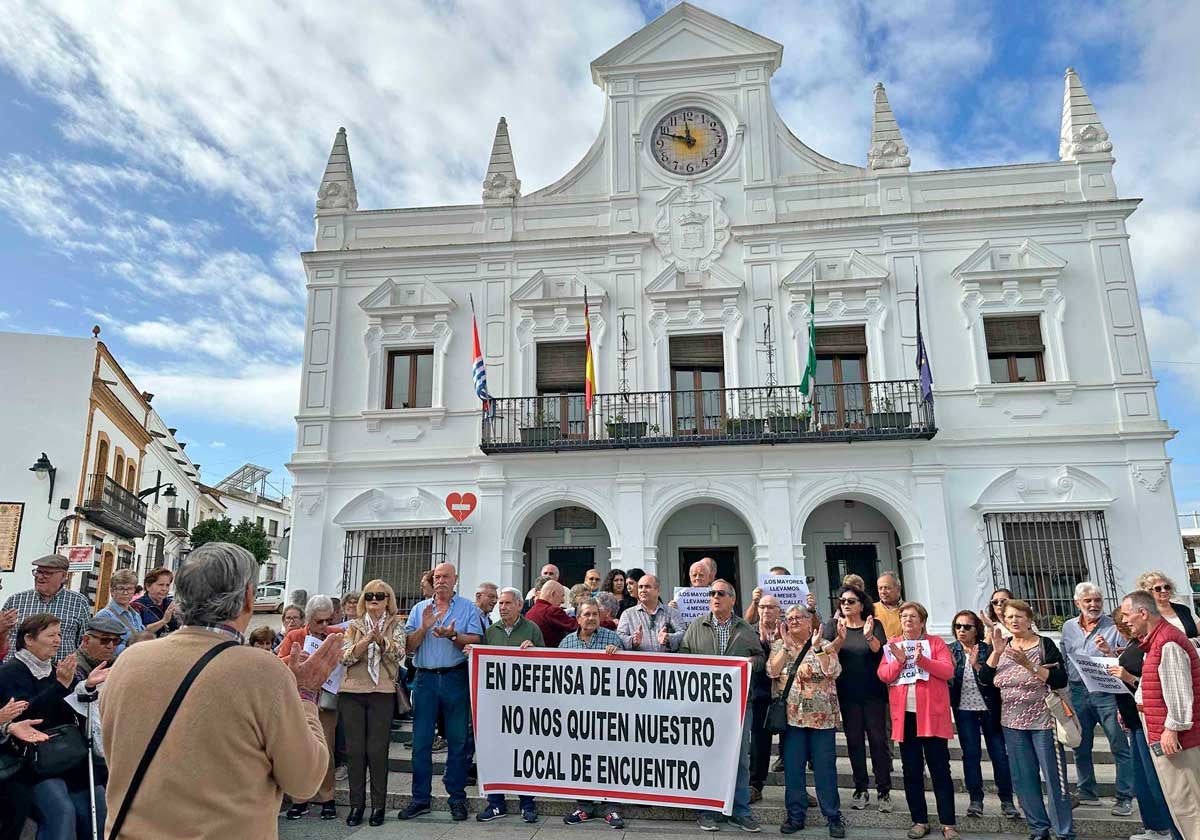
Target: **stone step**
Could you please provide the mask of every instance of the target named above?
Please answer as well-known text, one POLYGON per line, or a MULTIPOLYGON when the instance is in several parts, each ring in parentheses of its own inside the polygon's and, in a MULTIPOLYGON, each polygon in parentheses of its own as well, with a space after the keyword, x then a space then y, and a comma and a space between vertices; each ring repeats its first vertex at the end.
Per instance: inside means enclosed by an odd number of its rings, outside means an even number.
MULTIPOLYGON (((1080 838, 1126 838, 1142 829, 1136 809, 1134 817, 1120 818, 1109 815, 1110 803, 1104 806, 1082 806, 1074 810, 1076 832, 1080 838)), ((895 810, 889 814, 879 813, 873 795, 870 807, 859 812, 850 808, 851 791, 843 788, 840 792, 843 813, 847 826, 854 828, 879 828, 907 831, 911 822, 903 791, 893 791, 892 799, 895 810)), ((994 799, 988 799, 983 818, 964 817, 968 802, 967 796, 960 794, 955 796, 959 830, 963 835, 993 834, 1025 838, 1028 834, 1024 820, 1008 820, 1002 816, 994 799)), ((627 824, 633 821, 674 821, 685 825, 694 821, 694 812, 687 809, 621 804, 620 811, 627 824)), ((764 793, 763 800, 752 807, 769 834, 786 819, 783 788, 768 788, 764 793)), ((392 812, 406 805, 410 800, 412 777, 410 773, 389 773, 387 807, 392 812)), ((574 808, 574 800, 538 797, 538 811, 551 826, 574 808)), ((435 778, 431 806, 434 811, 448 811, 448 799, 442 790, 440 778, 435 778)), ((476 787, 466 788, 471 823, 485 804, 476 787)), ((339 781, 336 794, 338 805, 348 805, 348 784, 339 781)), ((818 808, 809 808, 808 821, 811 827, 825 824, 818 808)), ((509 813, 520 813, 515 797, 510 797, 509 813)), ((928 795, 931 819, 937 819, 933 796, 928 795)), ((936 827, 929 837, 938 837, 936 827)))

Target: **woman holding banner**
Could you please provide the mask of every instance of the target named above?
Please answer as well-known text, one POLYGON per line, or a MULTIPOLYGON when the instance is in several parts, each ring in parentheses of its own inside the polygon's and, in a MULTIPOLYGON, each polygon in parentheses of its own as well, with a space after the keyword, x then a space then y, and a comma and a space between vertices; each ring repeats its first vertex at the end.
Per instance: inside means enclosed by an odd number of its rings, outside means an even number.
POLYGON ((784 626, 779 627, 780 638, 773 643, 766 670, 774 682, 776 696, 783 695, 787 714, 787 727, 782 739, 785 762, 785 802, 788 820, 780 828, 782 834, 792 834, 805 828, 807 805, 806 770, 811 758, 819 807, 827 820, 830 838, 846 837, 837 784, 835 735, 840 719, 836 680, 841 671, 834 644, 828 643, 813 631, 810 610, 800 606, 792 606, 787 612, 784 626))
POLYGON ((955 666, 949 649, 941 637, 926 635, 927 609, 917 602, 905 602, 899 609, 902 634, 890 640, 884 657, 878 668, 879 679, 888 684, 893 736, 900 745, 906 800, 914 823, 907 836, 912 840, 924 837, 929 833, 928 810, 924 786, 926 765, 933 784, 939 822, 945 840, 959 840, 956 824, 954 793, 949 761, 949 740, 954 737, 951 713, 949 683, 954 678, 955 666))

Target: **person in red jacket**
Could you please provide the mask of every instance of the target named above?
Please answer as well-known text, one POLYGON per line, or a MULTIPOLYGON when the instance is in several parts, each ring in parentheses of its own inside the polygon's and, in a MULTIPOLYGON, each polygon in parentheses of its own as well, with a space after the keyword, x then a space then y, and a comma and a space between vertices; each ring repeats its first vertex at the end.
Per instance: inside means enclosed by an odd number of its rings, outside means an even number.
POLYGON ((954 788, 950 773, 948 741, 954 736, 948 683, 954 678, 955 666, 949 648, 940 637, 927 635, 925 631, 928 615, 926 608, 917 602, 905 602, 900 608, 901 635, 891 638, 877 670, 878 678, 888 685, 893 737, 900 745, 906 800, 914 823, 907 836, 913 840, 929 834, 928 809, 924 787, 926 764, 932 779, 939 820, 945 840, 957 840, 954 788))
POLYGON ((530 621, 537 625, 542 632, 546 647, 557 647, 565 636, 578 630, 578 625, 575 619, 567 614, 561 606, 566 596, 566 588, 555 580, 545 582, 539 591, 534 604, 524 616, 530 621))
POLYGON ((1141 681, 1135 697, 1144 718, 1146 739, 1150 747, 1152 760, 1173 819, 1185 840, 1198 840, 1200 836, 1200 656, 1184 634, 1162 617, 1151 593, 1139 590, 1125 596, 1122 602, 1122 614, 1145 654, 1141 681))

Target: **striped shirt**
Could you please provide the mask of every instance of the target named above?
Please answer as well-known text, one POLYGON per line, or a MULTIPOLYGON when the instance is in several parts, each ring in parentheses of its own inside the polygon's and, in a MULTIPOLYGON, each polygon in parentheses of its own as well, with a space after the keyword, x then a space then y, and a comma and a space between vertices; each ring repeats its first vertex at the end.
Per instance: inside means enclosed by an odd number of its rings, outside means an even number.
POLYGON ((17 628, 25 619, 40 613, 51 613, 61 621, 61 639, 58 652, 52 661, 56 664, 78 648, 82 639, 84 626, 91 617, 92 611, 85 597, 79 593, 64 587, 50 599, 45 599, 33 589, 12 594, 4 603, 2 610, 16 609, 18 613, 17 626, 10 632, 8 660, 15 653, 17 628))
POLYGON ((564 649, 603 649, 612 644, 619 649, 624 649, 621 639, 617 633, 599 626, 589 640, 585 643, 580 637, 578 631, 571 633, 564 637, 559 646, 564 649))

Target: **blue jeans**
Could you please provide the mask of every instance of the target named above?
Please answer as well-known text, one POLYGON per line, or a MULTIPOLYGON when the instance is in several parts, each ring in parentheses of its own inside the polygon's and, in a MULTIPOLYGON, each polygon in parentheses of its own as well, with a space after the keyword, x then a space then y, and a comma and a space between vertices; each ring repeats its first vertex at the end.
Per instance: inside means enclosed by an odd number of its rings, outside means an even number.
MULTIPOLYGON (((732 816, 740 817, 752 814, 749 806, 750 792, 750 747, 752 724, 752 716, 749 703, 746 714, 743 719, 738 764, 732 809, 732 816)), ((705 811, 696 811, 697 816, 705 811)))
MULTIPOLYGON (((495 806, 503 811, 507 812, 507 804, 504 794, 496 793, 487 795, 487 801, 490 806, 495 806)), ((535 809, 534 797, 527 795, 520 795, 519 800, 522 811, 529 809, 535 809)))
POLYGON ((1053 730, 1020 730, 1002 727, 1012 770, 1014 787, 1026 820, 1030 833, 1042 834, 1051 829, 1062 840, 1074 840, 1075 836, 1070 799, 1063 792, 1063 782, 1058 761, 1053 730), (1042 778, 1048 787, 1048 801, 1043 798, 1042 778))
POLYGON ((448 750, 447 763, 443 780, 450 802, 466 803, 465 785, 469 757, 467 740, 468 680, 466 667, 442 674, 418 668, 412 693, 413 717, 413 744, 412 755, 413 769, 412 798, 415 803, 428 804, 431 800, 431 792, 433 771, 432 746, 436 721, 440 710, 445 719, 448 750))
POLYGON ((814 780, 819 807, 826 820, 832 822, 841 820, 840 798, 837 785, 835 729, 816 729, 789 725, 783 737, 783 747, 785 782, 785 803, 788 821, 797 824, 804 824, 808 805, 806 779, 808 762, 812 761, 814 780))
POLYGON ((1173 822, 1149 750, 1143 729, 1131 730, 1131 750, 1136 796, 1143 825, 1146 829, 1162 832, 1170 831, 1174 840, 1183 840, 1173 822))
MULTIPOLYGON (((32 789, 34 817, 38 823, 37 840, 88 840, 91 836, 91 813, 89 795, 86 788, 73 791, 68 789, 66 782, 60 778, 52 778, 36 783, 32 789)), ((102 836, 106 819, 105 798, 105 787, 97 785, 96 789, 97 825, 102 836)))
POLYGON ((1083 684, 1072 682, 1070 686, 1070 702, 1077 714, 1082 733, 1081 745, 1074 750, 1078 780, 1077 789, 1081 798, 1096 798, 1096 783, 1092 757, 1092 750, 1095 726, 1099 724, 1104 730, 1113 753, 1116 765, 1116 798, 1120 800, 1132 800, 1134 795, 1132 761, 1128 740, 1119 719, 1115 695, 1102 693, 1089 693, 1083 684))
POLYGON ((982 742, 986 744, 989 759, 992 765, 999 798, 1002 802, 1011 802, 1013 798, 1013 787, 1008 756, 1003 734, 996 729, 990 712, 955 709, 954 714, 958 736, 962 751, 962 758, 965 783, 971 801, 984 801, 984 792, 981 766, 982 752, 982 742))

